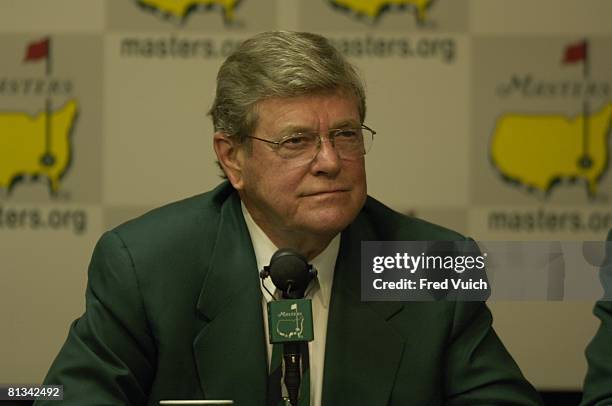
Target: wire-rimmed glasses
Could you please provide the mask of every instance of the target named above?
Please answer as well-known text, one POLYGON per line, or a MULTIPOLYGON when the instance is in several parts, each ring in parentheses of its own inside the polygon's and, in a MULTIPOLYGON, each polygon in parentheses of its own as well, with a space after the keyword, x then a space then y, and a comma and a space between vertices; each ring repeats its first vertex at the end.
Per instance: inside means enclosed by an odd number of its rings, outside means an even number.
MULTIPOLYGON (((247 137, 265 142, 274 145, 275 150, 281 158, 298 163, 310 162, 315 158, 319 151, 323 137, 319 132, 313 131, 296 133, 286 136, 277 141, 270 140, 252 136, 247 137)), ((366 154, 371 148, 376 131, 362 124, 360 128, 346 128, 332 129, 328 130, 327 138, 334 148, 340 159, 348 160, 360 158, 366 154)))

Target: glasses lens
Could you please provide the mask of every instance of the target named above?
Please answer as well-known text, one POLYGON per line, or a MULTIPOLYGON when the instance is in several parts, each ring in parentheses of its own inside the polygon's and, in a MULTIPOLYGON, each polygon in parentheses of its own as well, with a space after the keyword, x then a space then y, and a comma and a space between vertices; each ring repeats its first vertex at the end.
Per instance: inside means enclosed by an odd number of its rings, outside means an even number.
POLYGON ((335 134, 334 139, 335 146, 341 158, 351 159, 352 158, 359 158, 366 154, 370 149, 373 143, 373 138, 374 132, 368 128, 362 128, 356 129, 346 129, 340 130, 335 134))
MULTIPOLYGON (((373 143, 373 131, 368 128, 359 128, 355 129, 340 129, 331 131, 329 137, 339 157, 343 159, 353 159, 360 158, 369 151, 373 143)), ((314 132, 305 132, 290 136, 281 140, 278 145, 277 152, 281 158, 289 160, 296 164, 308 162, 315 158, 319 150, 319 134, 314 132)))
POLYGON ((363 142, 364 146, 363 155, 367 154, 370 150, 373 144, 374 135, 374 131, 368 128, 363 128, 361 129, 363 136, 363 142))
POLYGON ((334 146, 336 150, 341 158, 357 158, 363 156, 364 152, 364 136, 361 129, 341 129, 333 133, 334 146))
POLYGON ((301 134, 296 134, 281 140, 278 146, 278 154, 285 159, 299 159, 303 158, 308 159, 312 158, 316 152, 318 135, 310 133, 299 133, 301 134))

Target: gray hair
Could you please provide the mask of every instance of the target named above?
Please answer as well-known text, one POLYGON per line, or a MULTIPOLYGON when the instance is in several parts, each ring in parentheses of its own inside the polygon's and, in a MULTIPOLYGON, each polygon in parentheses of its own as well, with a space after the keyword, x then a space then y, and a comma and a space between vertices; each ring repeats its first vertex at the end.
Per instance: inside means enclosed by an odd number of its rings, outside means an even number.
POLYGON ((212 118, 215 131, 234 137, 241 142, 254 131, 257 123, 256 104, 264 99, 274 97, 294 97, 312 94, 342 91, 355 96, 361 121, 364 122, 366 109, 364 87, 354 68, 327 39, 319 35, 303 32, 275 31, 261 33, 243 42, 225 61, 218 72, 216 95, 209 113, 212 118))

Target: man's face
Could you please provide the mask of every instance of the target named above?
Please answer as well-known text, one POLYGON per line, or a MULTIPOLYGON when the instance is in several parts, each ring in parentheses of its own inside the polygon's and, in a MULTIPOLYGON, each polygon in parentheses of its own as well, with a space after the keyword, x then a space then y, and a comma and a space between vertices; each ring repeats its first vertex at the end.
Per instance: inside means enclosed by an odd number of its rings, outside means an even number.
MULTIPOLYGON (((251 139, 251 149, 247 146, 240 148, 237 157, 242 167, 240 179, 234 186, 238 189, 244 203, 255 220, 274 242, 283 241, 282 235, 313 237, 331 237, 346 227, 357 215, 366 200, 366 179, 364 158, 340 159, 326 137, 313 161, 298 165, 277 155, 273 145, 259 140, 251 139)), ((258 120, 256 129, 252 136, 275 141, 296 131, 314 131, 326 136, 329 130, 349 126, 355 128, 360 127, 360 119, 355 98, 340 93, 289 98, 272 98, 260 102, 257 107, 258 120)))

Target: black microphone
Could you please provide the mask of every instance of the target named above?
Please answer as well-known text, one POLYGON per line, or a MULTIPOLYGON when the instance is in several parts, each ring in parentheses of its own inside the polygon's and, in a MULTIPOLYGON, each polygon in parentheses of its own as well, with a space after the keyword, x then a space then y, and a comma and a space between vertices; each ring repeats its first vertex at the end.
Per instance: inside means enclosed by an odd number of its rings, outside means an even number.
POLYGON ((276 288, 283 293, 283 298, 296 299, 303 298, 305 290, 310 282, 316 275, 316 271, 303 255, 292 249, 288 248, 281 248, 274 253, 270 261, 270 265, 264 267, 265 276, 270 276, 276 288))
POLYGON ((268 306, 270 338, 271 343, 283 343, 283 356, 285 368, 284 381, 288 392, 291 405, 297 405, 301 378, 300 369, 301 360, 300 345, 313 339, 312 324, 312 315, 310 301, 307 302, 308 311, 298 312, 298 303, 303 297, 308 284, 316 277, 316 271, 303 255, 289 248, 282 248, 274 253, 269 264, 259 273, 262 279, 270 276, 276 288, 282 292, 282 298, 287 300, 275 302, 293 302, 288 304, 290 312, 282 311, 278 315, 290 315, 290 319, 280 320, 279 316, 273 315, 274 311, 268 306), (284 332, 274 328, 274 324, 292 322, 295 316, 295 326, 292 331, 288 330, 284 332), (310 326, 310 334, 303 335, 304 331, 304 325, 310 326))

